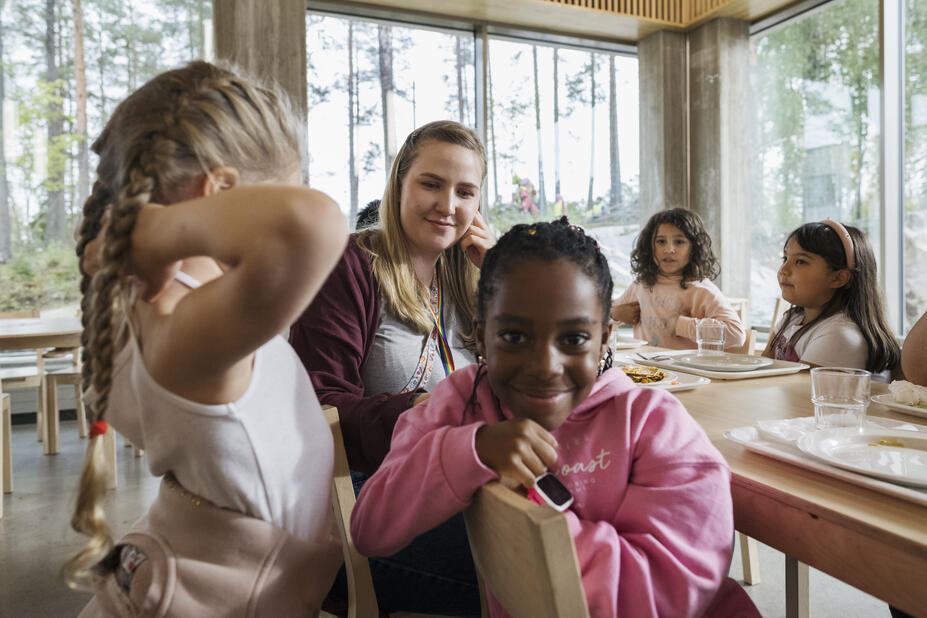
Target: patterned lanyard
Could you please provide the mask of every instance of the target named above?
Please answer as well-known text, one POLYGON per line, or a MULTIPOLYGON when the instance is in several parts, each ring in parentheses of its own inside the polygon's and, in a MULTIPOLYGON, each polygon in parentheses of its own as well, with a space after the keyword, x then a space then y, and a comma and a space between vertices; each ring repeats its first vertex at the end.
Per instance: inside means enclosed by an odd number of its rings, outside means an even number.
MULTIPOLYGON (((435 277, 436 281, 437 296, 436 303, 439 311, 435 312, 435 302, 426 303, 430 312, 434 322, 437 335, 437 343, 439 350, 442 363, 447 377, 455 369, 452 352, 447 340, 444 319, 444 302, 440 279, 436 273, 435 277)), ((432 301, 435 300, 433 294, 432 301)))

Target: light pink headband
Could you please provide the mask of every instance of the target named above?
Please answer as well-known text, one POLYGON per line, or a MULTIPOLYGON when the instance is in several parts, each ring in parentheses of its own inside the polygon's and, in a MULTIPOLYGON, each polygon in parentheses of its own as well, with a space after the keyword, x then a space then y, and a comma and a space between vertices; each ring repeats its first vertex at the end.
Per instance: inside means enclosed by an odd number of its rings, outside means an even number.
POLYGON ((847 267, 851 269, 855 268, 854 249, 852 239, 846 228, 840 223, 828 217, 819 223, 831 227, 838 235, 843 245, 846 257, 847 267))

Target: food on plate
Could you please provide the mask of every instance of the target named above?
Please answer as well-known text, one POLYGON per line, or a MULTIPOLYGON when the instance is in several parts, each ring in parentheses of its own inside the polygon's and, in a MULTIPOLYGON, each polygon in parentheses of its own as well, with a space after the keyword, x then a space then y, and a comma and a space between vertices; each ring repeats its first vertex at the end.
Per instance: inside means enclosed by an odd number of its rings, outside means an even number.
POLYGON ((626 365, 621 368, 627 376, 631 378, 633 382, 641 384, 647 384, 659 382, 665 379, 666 375, 663 371, 656 367, 639 365, 626 365))
POLYGON ((888 438, 886 439, 881 439, 877 442, 868 443, 868 446, 872 446, 876 447, 881 446, 892 447, 905 448, 905 445, 901 441, 894 438, 888 438))
POLYGON ((920 407, 927 408, 927 387, 919 386, 903 380, 898 380, 892 382, 889 386, 889 390, 893 400, 901 404, 920 407))

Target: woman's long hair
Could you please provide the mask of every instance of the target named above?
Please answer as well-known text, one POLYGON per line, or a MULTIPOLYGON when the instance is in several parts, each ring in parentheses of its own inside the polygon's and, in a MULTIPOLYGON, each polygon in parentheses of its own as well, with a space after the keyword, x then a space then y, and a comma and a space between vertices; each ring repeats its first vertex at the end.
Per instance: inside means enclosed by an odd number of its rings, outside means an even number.
MULTIPOLYGON (((98 270, 90 277, 82 268, 83 388, 95 391, 87 402, 93 422, 105 420, 112 381, 113 357, 124 339, 127 304, 122 275, 129 259, 131 237, 140 207, 150 202, 168 204, 178 201, 197 181, 224 164, 236 167, 244 184, 284 179, 300 170, 299 129, 285 99, 276 90, 258 86, 228 70, 203 62, 193 62, 185 67, 158 75, 119 104, 92 148, 100 157, 94 189, 85 205, 77 249, 79 256, 99 233, 105 234, 98 270), (110 205, 109 222, 103 226, 104 210, 110 205)), ((71 524, 75 530, 90 537, 86 545, 63 565, 62 576, 71 587, 84 587, 94 581, 94 566, 113 545, 99 500, 105 490, 106 474, 102 435, 90 439, 71 524)))
MULTIPOLYGON (((865 234, 859 229, 849 225, 845 226, 851 237, 856 265, 850 270, 843 244, 835 230, 824 223, 812 222, 801 226, 790 234, 783 246, 793 239, 803 250, 821 256, 832 270, 846 269, 850 271, 850 280, 843 286, 838 288, 817 317, 799 328, 788 341, 793 347, 809 328, 823 320, 842 311, 860 328, 867 345, 868 353, 866 369, 872 372, 879 372, 888 369, 894 372, 900 365, 900 348, 885 318, 884 299, 878 284, 877 265, 873 251, 865 234)), ((804 312, 803 307, 793 306, 784 315, 780 327, 773 340, 777 340, 789 323, 804 312)))
MULTIPOLYGON (((461 146, 478 154, 481 166, 481 181, 486 177, 486 156, 484 147, 474 131, 454 121, 437 121, 422 126, 410 133, 400 149, 394 161, 379 209, 380 228, 363 232, 358 237, 359 244, 372 255, 372 270, 385 300, 387 311, 424 334, 429 333, 434 325, 426 308, 429 301, 428 291, 417 279, 409 254, 407 238, 402 228, 400 216, 401 184, 418 155, 421 145, 430 140, 461 146)), ((472 327, 475 310, 476 287, 479 271, 461 249, 458 242, 443 252, 437 266, 442 288, 447 291, 457 310, 462 337, 465 342, 472 342, 472 327)))

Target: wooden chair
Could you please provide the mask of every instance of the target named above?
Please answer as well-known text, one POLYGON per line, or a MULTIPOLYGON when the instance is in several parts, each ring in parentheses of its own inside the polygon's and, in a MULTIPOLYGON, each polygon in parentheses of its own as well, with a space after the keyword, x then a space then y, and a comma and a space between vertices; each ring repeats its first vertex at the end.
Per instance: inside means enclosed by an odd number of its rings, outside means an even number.
POLYGON ((729 304, 733 307, 745 329, 750 329, 749 297, 725 297, 729 304))
MULTIPOLYGON (((12 493, 12 475, 11 466, 12 462, 11 445, 11 408, 10 397, 8 394, 0 392, 0 476, 2 476, 2 494, 12 493)), ((0 496, 0 519, 3 515, 3 503, 2 496, 0 496)))
POLYGON ((755 348, 757 334, 756 330, 751 329, 747 331, 745 341, 741 346, 726 349, 727 352, 742 354, 753 355, 756 353, 755 348))
POLYGON ((539 618, 574 617, 588 617, 589 613, 572 538, 564 515, 548 507, 537 505, 497 481, 486 485, 478 491, 472 504, 464 512, 467 530, 474 561, 481 581, 481 596, 484 602, 484 616, 488 615, 486 607, 486 589, 512 616, 530 616, 539 618))
POLYGON ((774 306, 770 324, 770 337, 774 336, 778 322, 791 305, 781 297, 776 299, 774 306))
POLYGON ((379 614, 373 583, 367 559, 357 551, 350 533, 350 517, 355 501, 354 491, 340 427, 340 420, 337 409, 326 405, 323 409, 331 431, 334 444, 334 463, 332 487, 332 499, 335 521, 342 540, 342 546, 348 583, 348 618, 376 618, 379 614))
MULTIPOLYGON (((336 525, 341 536, 343 553, 348 583, 348 618, 377 618, 381 615, 378 607, 371 574, 367 558, 358 552, 350 533, 350 515, 356 500, 340 426, 340 418, 336 408, 329 406, 322 407, 332 433, 334 448, 334 460, 332 490, 332 503, 336 525)), ((442 618, 437 615, 402 612, 389 613, 390 618, 442 618)), ((320 615, 324 618, 335 618, 324 610, 320 615)))

